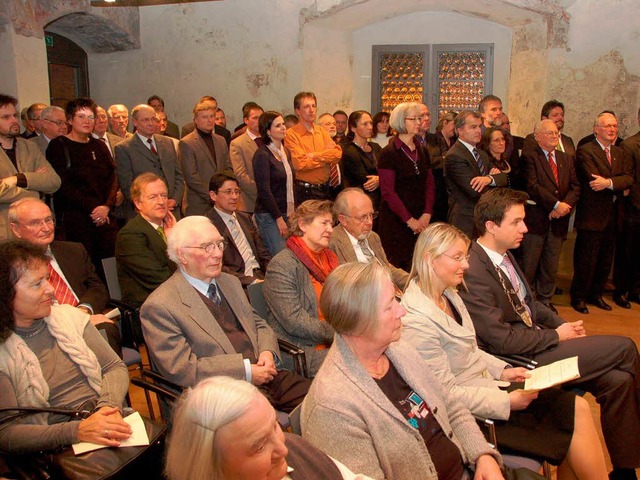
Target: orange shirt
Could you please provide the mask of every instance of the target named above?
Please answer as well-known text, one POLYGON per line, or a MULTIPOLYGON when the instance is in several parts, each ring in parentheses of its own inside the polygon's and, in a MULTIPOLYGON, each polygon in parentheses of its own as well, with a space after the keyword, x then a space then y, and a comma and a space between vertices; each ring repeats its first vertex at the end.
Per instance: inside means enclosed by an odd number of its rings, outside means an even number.
POLYGON ((342 150, 331 138, 329 134, 324 128, 313 125, 313 131, 307 130, 300 122, 286 131, 285 144, 290 151, 297 180, 315 184, 324 184, 328 182, 330 174, 330 165, 338 163, 342 155, 342 150), (306 154, 313 154, 311 158, 306 154))

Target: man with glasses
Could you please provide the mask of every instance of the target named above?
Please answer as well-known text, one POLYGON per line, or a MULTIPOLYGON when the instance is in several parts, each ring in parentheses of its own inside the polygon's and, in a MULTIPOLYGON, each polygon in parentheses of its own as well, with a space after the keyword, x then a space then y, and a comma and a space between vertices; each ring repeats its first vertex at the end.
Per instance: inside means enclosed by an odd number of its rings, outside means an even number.
POLYGON ((270 327, 251 307, 238 278, 222 272, 225 241, 214 225, 205 216, 191 216, 180 220, 168 233, 168 255, 178 266, 178 270, 151 294, 142 307, 140 313, 143 332, 152 362, 163 376, 182 387, 190 387, 211 376, 224 375, 251 382, 265 392, 276 409, 289 412, 302 401, 310 385, 310 381, 289 371, 277 369, 280 353, 276 336, 270 327))
POLYGON ((37 145, 20 137, 20 127, 16 108, 17 100, 10 96, 0 93, 0 157, 0 241, 11 237, 11 230, 7 217, 10 204, 22 198, 30 197, 39 198, 42 193, 51 194, 59 189, 61 182, 60 178, 40 150, 37 145))
POLYGON ((227 143, 224 138, 214 132, 217 104, 206 99, 196 104, 193 110, 193 115, 195 130, 180 139, 178 147, 178 156, 180 165, 185 181, 187 190, 184 211, 185 215, 204 215, 210 210, 211 206, 209 194, 209 181, 214 173, 232 170, 227 143))
POLYGON ((609 113, 602 113, 596 117, 593 129, 596 138, 579 147, 576 156, 576 170, 581 189, 580 199, 577 206, 575 225, 577 232, 576 242, 574 250, 574 274, 570 290, 571 304, 576 311, 585 314, 589 313, 586 303, 607 311, 613 309, 602 297, 613 260, 617 231, 619 227, 619 215, 625 191, 633 185, 633 169, 630 160, 624 150, 614 144, 618 134, 618 122, 615 116, 609 113))
POLYGON ((454 120, 458 139, 448 151, 445 157, 445 183, 447 188, 449 203, 449 215, 448 222, 461 230, 470 238, 474 238, 474 208, 482 193, 493 187, 507 185, 507 175, 503 173, 491 174, 491 162, 488 156, 484 151, 477 148, 477 144, 480 142, 482 133, 482 118, 479 112, 466 110, 459 113, 454 120))
POLYGON ((46 150, 50 141, 62 135, 67 135, 68 127, 64 110, 60 107, 56 106, 48 106, 40 114, 40 121, 42 128, 42 133, 30 139, 34 143, 38 146, 43 154, 46 154, 46 150))
POLYGON ((121 356, 121 339, 119 330, 112 320, 102 314, 109 298, 106 287, 96 273, 89 254, 80 242, 54 241, 55 224, 53 215, 49 207, 38 198, 24 198, 11 204, 9 211, 9 220, 14 237, 42 248, 50 258, 49 281, 55 290, 54 295, 57 303, 71 305, 90 315, 90 321, 97 328, 104 331, 111 347, 121 356))
POLYGON ((157 114, 153 108, 144 103, 133 108, 131 114, 136 133, 116 145, 114 149, 114 153, 119 185, 125 198, 126 210, 126 218, 132 218, 135 214, 130 191, 132 182, 139 174, 146 172, 151 172, 163 179, 168 187, 168 193, 169 197, 167 203, 169 209, 177 219, 181 218, 180 207, 184 190, 184 179, 178 162, 177 153, 172 140, 165 136, 156 134, 158 121, 157 114))
POLYGON ((552 301, 555 290, 557 272, 563 243, 567 236, 570 214, 574 209, 580 195, 580 185, 577 179, 573 158, 558 150, 559 134, 558 127, 554 121, 548 119, 539 121, 535 127, 534 134, 537 147, 526 152, 523 157, 525 189, 531 200, 526 206, 526 223, 528 230, 522 244, 522 263, 524 273, 538 300, 557 313, 552 301))
POLYGON ((222 172, 213 175, 209 183, 209 194, 214 206, 206 215, 213 223, 225 240, 227 245, 224 251, 223 260, 223 271, 237 277, 245 288, 249 285, 263 281, 267 267, 271 259, 271 255, 265 246, 252 220, 251 216, 243 212, 237 211, 241 193, 238 182, 230 173, 222 172))
POLYGON ((333 230, 329 246, 337 255, 340 263, 357 262, 367 263, 375 261, 388 269, 395 285, 400 291, 404 290, 409 274, 404 270, 396 267, 389 263, 383 248, 378 234, 372 231, 373 224, 378 215, 374 209, 371 199, 359 188, 347 188, 338 194, 333 206, 334 213, 337 217, 339 224, 333 230))
POLYGON ((146 172, 136 177, 131 186, 131 195, 133 203, 138 213, 119 232, 116 240, 115 253, 118 270, 118 277, 124 302, 138 308, 154 290, 172 275, 177 266, 167 257, 166 250, 167 246, 166 235, 175 223, 175 218, 169 209, 169 199, 167 186, 164 180, 154 173, 146 172))
POLYGON ((28 107, 27 112, 27 119, 30 129, 26 131, 22 134, 22 138, 29 139, 34 138, 42 134, 42 129, 41 114, 43 110, 48 106, 42 103, 34 103, 28 107))

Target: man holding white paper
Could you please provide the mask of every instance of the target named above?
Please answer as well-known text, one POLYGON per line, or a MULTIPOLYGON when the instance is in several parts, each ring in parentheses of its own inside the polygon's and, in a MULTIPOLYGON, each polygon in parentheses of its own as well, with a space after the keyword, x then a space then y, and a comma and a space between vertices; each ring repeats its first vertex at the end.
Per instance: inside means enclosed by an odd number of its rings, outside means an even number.
POLYGON ((464 275, 467 291, 459 292, 473 321, 480 347, 493 354, 517 354, 531 357, 543 366, 573 356, 578 356, 580 378, 563 386, 570 388, 580 388, 593 394, 601 407, 602 430, 614 469, 610 476, 611 480, 636 479, 635 468, 640 467, 640 393, 638 383, 640 376, 640 363, 637 347, 630 338, 619 336, 587 336, 581 321, 566 322, 547 307, 533 298, 530 287, 509 250, 518 247, 527 231, 524 221, 525 213, 524 205, 528 197, 526 193, 509 189, 496 188, 489 191, 480 198, 474 210, 475 225, 480 236, 470 249, 469 268, 464 275))

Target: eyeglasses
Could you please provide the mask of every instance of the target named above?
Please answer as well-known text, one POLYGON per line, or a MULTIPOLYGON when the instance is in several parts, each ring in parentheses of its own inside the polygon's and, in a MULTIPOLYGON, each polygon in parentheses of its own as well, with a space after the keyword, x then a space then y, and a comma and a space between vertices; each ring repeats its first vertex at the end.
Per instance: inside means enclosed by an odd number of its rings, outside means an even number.
POLYGON ((379 214, 379 212, 375 211, 374 212, 366 214, 361 215, 357 217, 356 216, 346 215, 345 213, 345 216, 352 218, 358 222, 359 223, 363 223, 368 220, 373 220, 377 218, 379 214))
POLYGON ((543 132, 540 132, 549 137, 559 137, 560 135, 560 133, 556 131, 547 131, 543 132))
POLYGON ((93 121, 95 120, 95 116, 91 115, 78 114, 74 116, 82 121, 89 120, 89 121, 93 121))
POLYGON ((406 120, 414 122, 420 122, 424 119, 423 118, 422 116, 418 116, 414 117, 406 117, 405 120, 406 122, 406 120))
POLYGON ((128 121, 128 115, 112 115, 111 117, 112 119, 120 121, 120 120, 124 121, 128 121))
POLYGON ((463 255, 462 254, 454 256, 449 255, 445 253, 441 254, 461 264, 465 262, 465 261, 468 263, 470 259, 470 255, 469 254, 463 255))
POLYGON ((597 125, 598 128, 609 129, 618 129, 618 124, 608 124, 604 125, 597 125))
POLYGON ((185 248, 191 248, 203 250, 208 254, 212 254, 216 248, 221 252, 223 252, 227 246, 227 242, 223 240, 218 240, 220 241, 210 242, 206 243, 199 246, 185 246, 185 248))
POLYGON ((55 225, 55 219, 51 216, 43 219, 35 220, 30 221, 26 223, 21 223, 19 224, 31 229, 39 229, 45 226, 51 227, 55 225))
POLYGON ((233 195, 231 194, 239 195, 241 194, 241 190, 239 189, 229 189, 225 190, 220 190, 218 191, 219 195, 220 193, 228 195, 233 195))
POLYGON ((58 121, 47 119, 43 119, 41 120, 46 121, 54 124, 59 127, 60 127, 66 124, 66 122, 62 120, 56 120, 58 121))

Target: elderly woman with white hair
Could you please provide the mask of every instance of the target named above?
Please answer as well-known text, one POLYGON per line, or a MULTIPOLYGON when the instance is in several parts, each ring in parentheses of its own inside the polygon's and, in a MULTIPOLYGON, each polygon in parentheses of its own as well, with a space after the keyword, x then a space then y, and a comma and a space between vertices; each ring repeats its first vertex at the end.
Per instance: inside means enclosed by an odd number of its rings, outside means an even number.
POLYGON ((472 478, 490 480, 503 479, 499 464, 501 457, 486 441, 469 411, 440 383, 414 349, 400 340, 402 321, 405 311, 396 300, 395 289, 387 271, 376 262, 342 264, 328 277, 319 302, 327 322, 336 330, 335 340, 302 405, 301 420, 303 436, 354 471, 359 471, 377 479, 465 479, 472 478))
POLYGON ((428 151, 414 138, 420 131, 421 120, 419 103, 401 103, 391 112, 390 125, 398 133, 381 152, 378 167, 380 188, 382 199, 379 218, 379 233, 383 247, 391 264, 408 271, 410 267, 413 248, 417 235, 429 225, 435 200, 435 184, 431 169, 428 151))
POLYGON ((223 479, 246 480, 278 480, 282 479, 327 480, 339 479, 366 480, 365 476, 355 475, 345 466, 329 457, 299 436, 283 432, 277 422, 274 409, 256 387, 247 382, 222 376, 206 379, 185 393, 178 402, 175 408, 172 431, 168 444, 165 473, 169 480, 219 480, 223 479))

